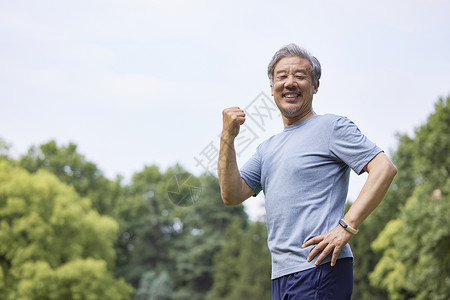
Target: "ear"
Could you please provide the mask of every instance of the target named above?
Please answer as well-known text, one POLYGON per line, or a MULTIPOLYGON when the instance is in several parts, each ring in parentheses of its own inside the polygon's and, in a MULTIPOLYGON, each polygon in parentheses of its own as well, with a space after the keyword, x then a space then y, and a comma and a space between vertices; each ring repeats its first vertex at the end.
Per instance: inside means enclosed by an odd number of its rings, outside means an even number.
POLYGON ((274 92, 273 94, 274 91, 274 88, 272 84, 270 87, 271 89, 271 96, 274 96, 274 92))
POLYGON ((318 79, 316 86, 314 88, 314 93, 315 95, 318 91, 319 86, 320 84, 320 82, 318 79))

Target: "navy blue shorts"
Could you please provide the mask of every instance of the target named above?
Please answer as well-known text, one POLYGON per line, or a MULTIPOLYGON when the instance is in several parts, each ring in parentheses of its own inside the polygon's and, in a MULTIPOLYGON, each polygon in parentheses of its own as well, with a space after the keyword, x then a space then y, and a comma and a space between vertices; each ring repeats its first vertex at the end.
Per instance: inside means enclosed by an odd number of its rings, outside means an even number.
POLYGON ((353 258, 344 258, 338 259, 334 267, 330 266, 329 262, 313 268, 280 277, 272 280, 272 300, 304 299, 308 300, 311 299, 324 300, 329 299, 338 300, 351 299, 353 284, 353 258))

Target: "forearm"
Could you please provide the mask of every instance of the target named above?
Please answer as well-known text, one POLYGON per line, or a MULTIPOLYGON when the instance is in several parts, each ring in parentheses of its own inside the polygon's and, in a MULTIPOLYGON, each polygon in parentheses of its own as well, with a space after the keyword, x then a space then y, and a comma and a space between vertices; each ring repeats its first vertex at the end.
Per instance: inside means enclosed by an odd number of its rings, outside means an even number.
POLYGON ((243 184, 238 167, 237 162, 235 149, 234 144, 234 137, 230 137, 224 134, 221 138, 220 149, 218 163, 218 173, 222 199, 226 205, 237 205, 243 202, 246 198, 243 197, 243 184))
POLYGON ((350 225, 355 228, 359 227, 362 223, 380 203, 384 197, 393 179, 397 172, 396 168, 383 152, 375 157, 373 161, 369 163, 366 170, 369 174, 367 180, 362 189, 360 194, 344 217, 344 220, 350 225))

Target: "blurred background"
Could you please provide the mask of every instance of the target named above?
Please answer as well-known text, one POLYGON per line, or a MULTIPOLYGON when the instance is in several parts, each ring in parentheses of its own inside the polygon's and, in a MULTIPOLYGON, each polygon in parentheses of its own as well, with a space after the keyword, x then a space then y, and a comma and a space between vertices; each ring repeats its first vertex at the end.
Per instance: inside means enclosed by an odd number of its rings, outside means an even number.
MULTIPOLYGON (((0 1, 0 299, 270 299, 270 257, 267 249, 262 193, 242 206, 231 208, 222 206, 215 169, 223 108, 238 105, 254 118, 246 122, 253 138, 238 146, 238 164, 244 164, 259 143, 283 129, 279 114, 255 115, 262 106, 273 109, 266 69, 272 56, 281 46, 293 42, 308 49, 322 63, 322 78, 313 105, 318 114, 332 113, 349 117, 373 141, 386 151, 400 171, 381 206, 367 219, 357 237, 351 241, 355 256, 354 299, 447 299, 450 295, 449 164, 450 26, 448 1, 322 1, 315 3, 307 1, 229 1, 221 3, 201 0, 168 2, 136 0, 125 1, 0 1)), ((347 205, 356 199, 366 177, 352 174, 347 205)))

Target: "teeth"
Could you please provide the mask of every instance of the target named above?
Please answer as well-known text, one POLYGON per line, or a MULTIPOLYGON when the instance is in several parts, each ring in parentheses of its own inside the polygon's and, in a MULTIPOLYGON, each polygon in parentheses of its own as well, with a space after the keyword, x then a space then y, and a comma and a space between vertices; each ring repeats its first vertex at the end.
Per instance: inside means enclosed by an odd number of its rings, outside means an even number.
POLYGON ((285 97, 292 98, 298 97, 297 96, 297 94, 286 94, 285 97))

